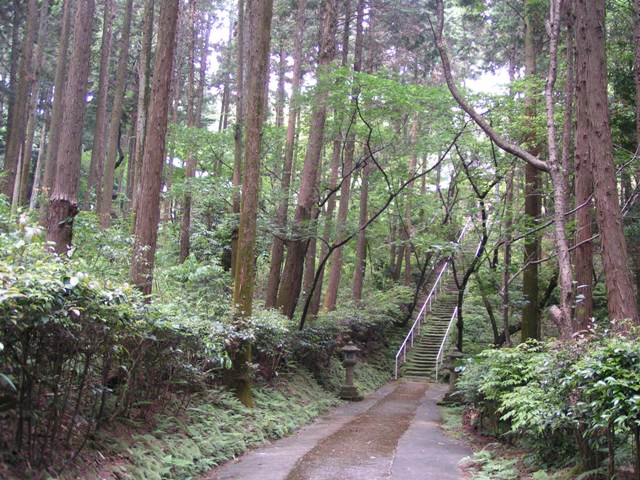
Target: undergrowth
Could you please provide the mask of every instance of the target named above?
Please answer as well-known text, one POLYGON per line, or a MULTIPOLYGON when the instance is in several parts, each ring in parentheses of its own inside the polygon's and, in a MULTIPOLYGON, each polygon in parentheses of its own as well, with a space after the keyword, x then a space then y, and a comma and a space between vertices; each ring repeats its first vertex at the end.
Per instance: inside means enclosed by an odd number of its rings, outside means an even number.
MULTIPOLYGON (((337 397, 320 387, 308 372, 298 369, 295 373, 271 386, 257 386, 254 390, 255 409, 249 409, 243 406, 230 391, 220 388, 213 388, 193 398, 190 405, 178 415, 158 415, 153 428, 143 433, 135 433, 129 437, 113 432, 102 433, 96 440, 94 447, 109 459, 109 465, 101 467, 99 478, 126 478, 134 480, 188 479, 239 455, 248 449, 269 440, 280 438, 292 432, 340 402, 337 397)), ((76 472, 62 478, 98 478, 98 473, 76 472)))

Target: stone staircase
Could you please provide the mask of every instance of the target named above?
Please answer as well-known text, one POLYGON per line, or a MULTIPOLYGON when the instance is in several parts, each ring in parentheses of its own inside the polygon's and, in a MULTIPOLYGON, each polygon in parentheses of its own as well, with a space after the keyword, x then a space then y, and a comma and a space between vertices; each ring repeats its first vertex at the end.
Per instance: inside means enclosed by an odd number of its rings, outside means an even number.
POLYGON ((453 313, 457 304, 457 288, 453 279, 449 278, 442 292, 433 303, 431 310, 422 326, 421 334, 407 354, 407 361, 402 365, 400 372, 403 377, 414 380, 431 380, 435 378, 435 369, 437 356, 453 313))

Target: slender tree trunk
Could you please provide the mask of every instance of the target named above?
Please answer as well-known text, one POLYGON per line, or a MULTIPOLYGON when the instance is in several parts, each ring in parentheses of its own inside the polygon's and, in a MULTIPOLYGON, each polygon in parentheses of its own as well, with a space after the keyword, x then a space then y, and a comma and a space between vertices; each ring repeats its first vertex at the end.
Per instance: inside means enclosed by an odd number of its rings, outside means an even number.
POLYGON ((284 237, 287 224, 290 188, 295 150, 296 136, 296 121, 300 110, 299 103, 300 84, 302 72, 302 54, 305 23, 306 0, 298 0, 296 23, 296 32, 294 42, 294 59, 292 81, 292 90, 288 116, 283 168, 282 172, 281 195, 276 216, 277 234, 274 238, 271 249, 271 260, 265 299, 265 308, 272 308, 276 306, 281 275, 282 263, 284 256, 284 237))
POLYGON ((96 119, 87 189, 85 196, 85 208, 89 208, 92 194, 95 196, 97 186, 102 180, 102 176, 104 169, 105 148, 108 110, 107 105, 109 81, 109 68, 112 40, 112 25, 114 16, 113 5, 113 0, 104 0, 104 6, 103 27, 100 54, 100 65, 99 69, 97 102, 96 119))
POLYGON ((43 186, 43 197, 40 215, 41 223, 46 224, 49 197, 53 189, 57 167, 57 154, 59 145, 62 120, 64 108, 64 97, 66 89, 67 60, 71 30, 70 26, 73 9, 73 0, 64 0, 58 51, 56 62, 56 70, 54 82, 54 93, 52 110, 50 124, 49 141, 46 152, 44 169, 43 186))
MULTIPOLYGON (((249 70, 247 90, 248 106, 246 120, 246 138, 244 162, 245 167, 240 218, 237 263, 235 270, 234 290, 233 294, 234 320, 238 328, 243 328, 252 313, 253 295, 255 283, 255 261, 256 227, 260 172, 262 126, 265 113, 264 108, 265 104, 264 100, 268 78, 271 23, 273 8, 273 0, 249 0, 251 31, 253 36, 249 53, 249 70)), ((251 345, 245 342, 240 348, 234 359, 234 368, 238 374, 236 387, 239 399, 247 406, 253 407, 249 364, 252 360, 251 345)))
MULTIPOLYGON (((189 66, 187 85, 187 126, 193 128, 197 126, 196 111, 196 87, 195 82, 197 30, 197 9, 195 0, 190 0, 190 27, 189 66)), ((190 235, 191 213, 192 200, 190 192, 191 185, 187 185, 187 192, 184 197, 182 205, 182 215, 180 233, 180 240, 179 263, 183 263, 189 255, 190 247, 190 235)), ((185 181, 190 182, 195 175, 196 165, 196 158, 194 152, 188 151, 185 172, 185 181)))
POLYGON ((30 102, 30 89, 31 81, 34 77, 33 52, 38 23, 38 0, 29 0, 27 6, 27 13, 25 31, 21 46, 20 66, 12 112, 11 124, 6 147, 4 163, 4 174, 0 179, 0 192, 5 194, 8 199, 12 201, 20 154, 24 145, 28 110, 30 102))
POLYGON ((549 64, 545 92, 547 123, 548 160, 553 187, 555 239, 559 273, 558 278, 559 294, 559 314, 552 313, 560 325, 561 335, 568 337, 575 329, 573 322, 572 308, 574 304, 573 275, 570 255, 569 244, 566 232, 566 219, 568 191, 568 174, 565 170, 558 152, 554 112, 554 88, 557 76, 557 55, 561 18, 561 0, 551 0, 550 7, 549 32, 550 36, 549 47, 549 64))
POLYGON ((42 174, 42 169, 45 156, 47 139, 47 135, 49 128, 49 119, 46 119, 43 125, 42 125, 40 138, 38 155, 34 174, 34 178, 29 203, 29 209, 33 211, 36 207, 38 199, 38 193, 40 189, 42 174))
MULTIPOLYGON (((405 273, 404 282, 406 286, 410 285, 412 280, 411 261, 411 233, 413 228, 412 223, 412 207, 411 196, 413 188, 413 182, 406 187, 405 202, 405 208, 403 224, 403 230, 405 234, 405 273)), ((409 178, 415 176, 417 165, 417 154, 414 150, 409 160, 408 171, 409 178)), ((411 127, 410 138, 410 142, 413 148, 416 149, 418 130, 418 120, 415 118, 411 127)))
POLYGON ((368 181, 370 167, 367 162, 361 170, 361 178, 359 208, 359 229, 356 247, 356 256, 354 268, 354 272, 352 292, 353 299, 357 302, 361 301, 362 297, 366 267, 366 233, 364 227, 368 221, 368 201, 369 179, 368 181))
POLYGON ((131 182, 133 190, 132 197, 132 210, 134 214, 137 210, 137 199, 140 193, 143 153, 145 137, 147 129, 147 115, 149 106, 151 63, 151 52, 153 32, 155 0, 145 0, 144 4, 143 21, 143 29, 141 47, 138 62, 138 94, 136 114, 136 133, 133 174, 133 178, 131 182))
MULTIPOLYGON (((232 180, 233 191, 232 202, 232 210, 235 215, 239 215, 241 206, 240 188, 242 181, 243 136, 244 122, 244 77, 245 75, 244 70, 246 41, 245 36, 245 0, 238 0, 237 42, 236 47, 237 62, 236 71, 236 120, 234 128, 234 166, 232 180)), ((235 227, 232 232, 231 245, 231 267, 232 277, 235 278, 235 267, 237 260, 238 238, 238 227, 235 227)))
MULTIPOLYGON (((342 174, 342 182, 336 224, 336 239, 344 238, 347 234, 346 228, 351 192, 351 178, 355 148, 355 136, 354 125, 349 125, 344 147, 344 154, 342 174)), ((335 250, 332 257, 328 283, 324 301, 324 308, 328 311, 335 310, 336 306, 342 273, 343 257, 343 246, 335 250)), ((354 48, 354 72, 360 72, 362 68, 363 45, 364 41, 363 36, 364 8, 365 4, 364 0, 358 0, 356 19, 356 34, 354 48)), ((350 123, 355 123, 355 101, 359 93, 357 86, 352 89, 351 115, 350 123)))
POLYGON ((612 322, 627 319, 638 322, 638 310, 631 273, 629 267, 629 260, 617 192, 616 171, 613 161, 613 149, 609 119, 607 92, 607 77, 604 24, 605 12, 605 0, 576 0, 577 34, 577 52, 586 63, 585 74, 586 97, 590 123, 589 142, 594 181, 594 193, 599 231, 601 236, 602 256, 607 290, 609 317, 612 322))
POLYGON ((53 243, 53 249, 60 254, 64 254, 71 247, 73 222, 78 210, 78 201, 77 197, 80 168, 82 135, 85 107, 85 100, 90 63, 90 49, 92 41, 92 28, 95 5, 94 0, 78 0, 74 22, 73 45, 71 59, 68 66, 69 74, 66 84, 65 105, 60 134, 60 142, 57 155, 54 188, 50 198, 47 226, 47 240, 53 243))
POLYGON ((176 39, 177 22, 179 10, 179 0, 162 0, 158 28, 159 35, 156 50, 151 93, 152 101, 148 113, 142 168, 140 195, 135 216, 133 255, 131 265, 131 276, 134 283, 146 294, 151 294, 160 209, 160 192, 162 180, 162 172, 165 161, 165 142, 169 103, 169 96, 176 39))
MULTIPOLYGON (((294 222, 294 237, 287 242, 287 258, 283 273, 282 283, 289 288, 279 290, 278 305, 284 314, 292 318, 299 298, 303 273, 304 259, 306 254, 309 238, 307 230, 309 222, 312 218, 314 204, 317 199, 316 186, 323 144, 328 95, 328 85, 321 85, 315 96, 308 142, 294 222)), ((335 56, 335 36, 337 24, 337 0, 323 0, 322 25, 317 77, 321 80, 335 56)))
POLYGON ((5 149, 11 134, 11 130, 15 107, 16 89, 21 45, 20 42, 20 31, 22 15, 22 9, 21 0, 13 0, 13 9, 11 33, 11 47, 9 73, 9 85, 7 115, 7 121, 4 141, 5 149))
MULTIPOLYGON (((504 227, 504 251, 502 291, 502 320, 504 333, 505 343, 507 347, 511 347, 510 326, 510 305, 509 284, 512 247, 511 249, 513 222, 513 193, 514 183, 513 179, 514 173, 510 172, 507 177, 506 183, 504 227)), ((494 339, 497 338, 494 331, 494 339)))
POLYGON ((28 200, 29 192, 28 187, 32 162, 33 145, 37 123, 37 114, 41 83, 39 78, 43 60, 43 54, 45 38, 47 34, 49 11, 49 3, 43 2, 40 7, 39 22, 37 33, 37 43, 34 47, 33 53, 32 76, 29 81, 29 103, 27 109, 28 114, 25 141, 21 152, 22 160, 22 166, 18 173, 16 180, 18 188, 18 195, 13 200, 16 205, 26 205, 28 200))
POLYGON ((124 16, 122 32, 120 42, 120 49, 116 81, 113 97, 113 104, 109 126, 103 178, 99 188, 98 203, 98 211, 102 228, 107 228, 110 224, 113 199, 113 192, 117 149, 120 127, 124 105, 124 99, 127 76, 129 45, 133 6, 133 0, 127 0, 124 16))
MULTIPOLYGON (((539 291, 539 268, 536 262, 539 258, 540 252, 540 237, 537 233, 526 237, 524 241, 524 261, 527 266, 523 272, 523 295, 526 303, 523 309, 521 334, 523 342, 530 338, 539 339, 540 326, 539 291)), ((537 65, 538 48, 536 36, 542 22, 540 16, 530 4, 530 2, 525 2, 525 75, 531 79, 537 75, 537 65)), ((541 214, 541 182, 539 170, 528 162, 525 166, 525 215, 530 223, 534 225, 541 214)), ((537 108, 532 87, 526 93, 525 102, 528 120, 531 125, 531 133, 526 140, 529 152, 534 156, 538 156, 540 152, 539 140, 535 135, 533 126, 537 108)))
MULTIPOLYGON (((334 216, 336 204, 336 197, 335 192, 337 188, 339 172, 343 149, 343 117, 336 109, 334 112, 334 120, 337 126, 333 146, 329 182, 330 196, 327 202, 327 206, 323 234, 323 240, 321 243, 320 255, 321 267, 313 294, 313 298, 309 308, 309 312, 312 316, 316 316, 319 312, 326 262, 321 261, 329 254, 329 244, 334 227, 334 216)), ((347 67, 348 63, 351 11, 351 0, 345 0, 343 35, 342 34, 341 65, 342 68, 347 67)), ((350 183, 350 174, 343 180, 350 183)), ((349 159, 349 164, 353 161, 349 159)))
POLYGON ((265 297, 265 306, 270 309, 276 306, 284 253, 284 242, 283 238, 287 225, 287 218, 289 210, 289 193, 291 186, 291 174, 293 167, 296 139, 296 121, 300 108, 298 96, 300 95, 300 81, 302 77, 302 43, 304 35, 305 15, 307 4, 306 0, 298 0, 298 9, 296 15, 296 31, 293 52, 293 75, 291 83, 291 99, 289 103, 289 112, 287 122, 287 135, 284 150, 284 164, 282 168, 282 182, 280 188, 281 197, 276 215, 276 224, 278 228, 278 234, 274 237, 271 246, 271 263, 269 267, 269 277, 267 281, 267 289, 265 297))

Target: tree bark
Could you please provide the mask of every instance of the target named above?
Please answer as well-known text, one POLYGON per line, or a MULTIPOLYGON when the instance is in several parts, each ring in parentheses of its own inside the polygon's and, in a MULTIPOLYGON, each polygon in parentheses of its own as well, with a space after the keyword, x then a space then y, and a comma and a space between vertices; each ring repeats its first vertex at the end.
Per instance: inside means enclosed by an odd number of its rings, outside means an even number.
POLYGON ((617 192, 616 171, 613 159, 613 149, 608 107, 604 21, 605 17, 605 0, 576 0, 577 50, 586 63, 585 70, 585 91, 590 123, 589 142, 594 181, 594 194, 597 213, 597 220, 601 238, 602 255, 607 291, 609 318, 612 322, 628 319, 638 323, 638 310, 631 273, 629 267, 629 260, 617 192))
POLYGON ((103 178, 98 189, 98 211, 101 227, 106 228, 110 226, 113 195, 117 147, 119 139, 119 134, 124 105, 124 99, 127 76, 129 45, 133 6, 133 0, 127 0, 124 16, 123 25, 120 42, 120 49, 115 89, 113 95, 113 102, 107 140, 106 157, 105 157, 103 178))
POLYGON ((30 103, 30 87, 34 74, 33 52, 37 29, 39 8, 37 0, 28 0, 27 13, 25 31, 21 44, 21 51, 19 72, 12 110, 11 124, 6 147, 4 163, 4 174, 0 179, 0 192, 5 194, 8 199, 12 202, 20 155, 24 144, 28 111, 28 107, 30 103))
MULTIPOLYGON (((539 289, 539 267, 537 261, 540 255, 541 239, 539 234, 528 235, 524 240, 524 262, 526 266, 523 272, 522 285, 524 298, 526 303, 522 311, 522 322, 521 337, 522 341, 540 338, 540 311, 538 307, 539 289)), ((538 42, 536 37, 541 27, 543 20, 536 11, 539 7, 531 6, 531 2, 525 2, 525 41, 524 45, 525 67, 525 74, 531 81, 537 76, 538 42)), ((539 170, 528 162, 525 166, 525 214, 529 223, 534 226, 541 215, 541 180, 539 170)), ((535 121, 537 106, 532 87, 527 89, 525 101, 525 107, 530 133, 526 140, 529 152, 537 157, 540 153, 540 139, 535 136, 535 121)))
MULTIPOLYGON (((238 0, 238 12, 236 54, 237 55, 236 74, 236 120, 234 128, 234 164, 232 180, 233 191, 232 202, 232 212, 236 215, 240 214, 241 203, 240 190, 242 179, 243 140, 244 118, 244 77, 245 75, 244 70, 246 41, 245 36, 245 0, 238 0)), ((232 278, 235 278, 235 268, 237 261, 238 237, 238 227, 234 227, 231 237, 231 268, 232 278)))
POLYGON ((265 299, 265 308, 271 308, 276 307, 281 275, 282 263, 284 255, 284 242, 283 237, 286 229, 289 204, 289 198, 296 139, 296 122, 300 108, 299 103, 300 85, 302 73, 303 53, 303 43, 305 24, 306 0, 298 0, 296 19, 296 32, 294 42, 294 59, 292 81, 292 90, 288 116, 283 168, 282 172, 281 195, 276 216, 276 225, 279 233, 274 237, 271 249, 271 260, 265 299))
MULTIPOLYGON (((248 106, 246 120, 246 138, 244 162, 244 177, 240 215, 237 262, 235 269, 234 290, 233 294, 234 320, 238 328, 242 329, 252 313, 253 295, 255 283, 255 261, 256 227, 260 173, 261 142, 266 90, 266 84, 268 79, 270 38, 273 0, 249 0, 249 8, 252 13, 251 20, 251 31, 253 36, 249 53, 249 70, 247 90, 248 106)), ((240 401, 250 407, 254 406, 251 391, 249 364, 252 360, 251 345, 245 341, 234 359, 234 369, 238 372, 236 388, 240 401)))
POLYGON ((138 60, 138 94, 136 114, 137 115, 136 124, 135 149, 134 158, 133 178, 131 182, 133 190, 132 195, 132 212, 137 211, 137 202, 140 192, 144 143, 147 129, 147 117, 149 105, 151 65, 151 52, 153 33, 155 0, 145 0, 143 16, 143 29, 140 53, 138 60))
MULTIPOLYGON (((46 118, 42 127, 41 130, 38 155, 34 174, 34 178, 31 193, 29 200, 29 209, 33 211, 36 207, 38 199, 38 193, 40 189, 43 165, 45 156, 47 140, 47 136, 49 128, 50 119, 46 118)), ((48 110, 46 115, 48 117, 48 110)))
POLYGON ((165 142, 169 102, 169 92, 171 82, 179 7, 179 0, 162 0, 158 28, 159 35, 156 50, 151 95, 154 100, 150 105, 147 121, 142 169, 140 196, 135 217, 133 254, 131 265, 131 275, 133 283, 145 294, 150 294, 152 289, 153 272, 160 211, 160 192, 162 180, 162 172, 165 161, 165 142))
POLYGON ((586 61, 584 49, 576 49, 576 124, 574 157, 575 173, 574 186, 575 202, 577 209, 575 216, 576 223, 574 261, 577 287, 576 319, 577 325, 583 329, 588 328, 593 312, 592 290, 593 286, 593 244, 590 240, 593 234, 592 230, 593 214, 593 183, 592 168, 593 162, 590 156, 589 138, 590 128, 586 79, 586 61))
POLYGON ((74 22, 74 29, 72 53, 69 65, 69 75, 66 83, 65 104, 60 133, 60 142, 57 155, 54 188, 49 201, 47 228, 47 240, 53 243, 54 251, 63 255, 71 247, 73 222, 78 210, 78 201, 77 197, 80 168, 82 135, 85 107, 85 100, 90 63, 90 51, 92 40, 92 26, 95 7, 95 0, 78 0, 74 22))
POLYGON ((44 169, 44 175, 42 183, 43 196, 40 215, 42 225, 46 223, 49 197, 53 189, 57 167, 56 165, 64 107, 64 97, 66 89, 67 71, 67 56, 71 34, 71 19, 73 8, 73 0, 64 0, 63 11, 60 34, 55 77, 54 82, 54 96, 50 124, 49 142, 47 148, 44 169))
MULTIPOLYGON (((194 128, 199 125, 196 116, 196 87, 195 82, 197 30, 197 8, 195 0, 190 0, 190 31, 189 60, 189 67, 187 85, 187 127, 194 128)), ((190 249, 190 233, 192 198, 190 192, 191 185, 186 185, 187 191, 184 196, 182 204, 182 213, 180 233, 179 257, 178 262, 183 263, 189 255, 190 249)), ((185 181, 190 182, 195 177, 196 165, 197 161, 194 152, 188 151, 185 172, 185 181)), ((204 61, 201 55, 200 62, 204 61)))
POLYGON ((107 106, 109 82, 109 66, 112 43, 112 24, 114 16, 113 5, 113 0, 104 0, 104 6, 103 27, 100 54, 96 119, 87 189, 85 196, 85 208, 89 208, 91 200, 91 194, 96 195, 96 187, 102 180, 102 176, 104 169, 105 148, 108 110, 107 106))
POLYGON ((356 247, 356 257, 355 261, 352 291, 352 297, 358 304, 361 300, 363 291, 366 266, 366 232, 364 227, 368 221, 368 200, 369 180, 368 180, 370 168, 369 164, 365 162, 365 164, 361 170, 361 178, 359 208, 359 229, 356 247))

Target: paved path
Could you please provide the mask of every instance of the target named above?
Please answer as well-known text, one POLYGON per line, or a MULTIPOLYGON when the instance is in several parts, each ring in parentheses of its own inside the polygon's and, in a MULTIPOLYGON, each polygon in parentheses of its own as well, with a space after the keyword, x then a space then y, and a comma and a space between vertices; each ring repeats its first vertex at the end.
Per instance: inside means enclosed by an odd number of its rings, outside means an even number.
POLYGON ((445 386, 401 381, 388 384, 361 402, 345 404, 293 435, 252 451, 236 460, 209 472, 202 480, 455 480, 463 478, 458 467, 459 460, 472 453, 467 446, 444 435, 439 427, 440 417, 436 403, 445 392, 445 386))

